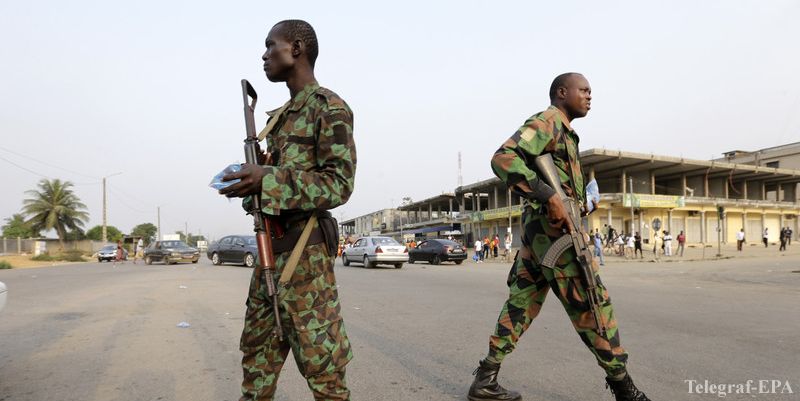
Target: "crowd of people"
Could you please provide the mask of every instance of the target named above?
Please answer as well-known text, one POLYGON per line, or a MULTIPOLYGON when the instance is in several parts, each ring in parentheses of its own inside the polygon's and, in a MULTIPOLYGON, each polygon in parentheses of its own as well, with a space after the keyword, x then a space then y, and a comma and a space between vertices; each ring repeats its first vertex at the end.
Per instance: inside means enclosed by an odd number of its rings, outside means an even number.
POLYGON ((494 237, 484 236, 483 240, 477 239, 474 244, 474 252, 473 260, 477 263, 481 263, 485 260, 491 258, 501 258, 501 261, 510 261, 511 252, 512 238, 510 234, 506 234, 502 243, 503 249, 502 254, 500 251, 501 242, 498 234, 495 234, 494 237))
MULTIPOLYGON (((629 233, 621 233, 609 225, 605 224, 602 230, 597 227, 592 235, 592 241, 595 256, 599 258, 600 265, 604 265, 604 256, 613 254, 627 259, 644 258, 643 253, 645 249, 650 250, 651 247, 643 248, 643 239, 639 232, 629 233)), ((652 237, 652 250, 653 256, 657 259, 661 256, 683 256, 685 247, 686 237, 682 230, 675 239, 668 230, 663 230, 652 237), (675 251, 673 253, 673 241, 677 243, 675 251)))

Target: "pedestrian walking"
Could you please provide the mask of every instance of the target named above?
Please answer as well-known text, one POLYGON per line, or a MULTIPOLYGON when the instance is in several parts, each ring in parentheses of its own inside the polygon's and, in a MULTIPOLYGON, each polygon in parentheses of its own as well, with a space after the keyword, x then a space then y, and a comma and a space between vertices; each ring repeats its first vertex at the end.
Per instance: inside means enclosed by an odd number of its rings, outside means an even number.
POLYGON ((663 244, 664 242, 664 252, 665 256, 672 256, 672 247, 671 249, 672 241, 672 236, 671 236, 669 231, 664 231, 663 244))
POLYGON ((679 234, 676 239, 677 239, 678 247, 676 253, 678 253, 680 257, 683 257, 684 253, 686 239, 686 235, 685 235, 683 230, 681 230, 679 234))
POLYGON ((782 228, 779 234, 779 238, 780 244, 779 251, 785 251, 786 249, 787 238, 786 237, 786 229, 782 228))
POLYGON ((786 227, 787 233, 787 245, 791 245, 792 235, 793 237, 793 230, 788 226, 786 227))
POLYGON ((114 266, 115 268, 118 263, 123 265, 124 261, 124 249, 123 249, 121 240, 117 240, 117 247, 115 255, 114 266))
POLYGON ((737 251, 742 251, 743 245, 745 242, 745 233, 743 228, 736 234, 737 238, 737 251))
POLYGON ((603 244, 603 240, 601 235, 599 232, 595 232, 593 239, 594 249, 594 253, 599 259, 599 265, 604 266, 603 244))
POLYGON ((510 261, 511 254, 512 238, 510 233, 505 234, 504 245, 504 253, 503 257, 504 257, 503 261, 506 262, 510 261))
POLYGON ((625 255, 626 259, 629 258, 634 258, 635 241, 634 237, 632 235, 628 235, 626 240, 625 251, 625 255))
POLYGON ((474 246, 475 254, 477 257, 476 263, 482 263, 483 259, 482 251, 483 249, 483 242, 479 239, 475 241, 474 246))
POLYGON ((762 239, 763 243, 766 249, 768 246, 768 236, 769 238, 768 232, 768 228, 766 228, 763 230, 762 239))
POLYGON ((340 312, 341 307, 333 267, 337 224, 328 211, 347 202, 354 188, 356 165, 356 150, 353 138, 353 113, 345 101, 334 92, 319 85, 314 75, 314 67, 318 52, 317 36, 311 25, 302 20, 285 20, 273 26, 265 40, 266 50, 262 57, 266 77, 273 82, 285 82, 291 99, 281 108, 269 113, 270 119, 258 139, 265 139, 270 153, 260 155, 258 164, 243 163, 241 171, 224 176, 222 181, 242 180, 221 190, 226 196, 247 198, 243 205, 249 212, 249 196, 260 196, 264 206, 260 212, 267 216, 282 236, 272 235, 276 275, 283 274, 285 267, 290 276, 278 286, 278 316, 273 313, 273 301, 262 282, 275 279, 262 274, 263 269, 256 268, 251 279, 241 340, 243 378, 240 401, 273 400, 280 372, 290 350, 315 400, 350 400, 350 394, 345 378, 346 365, 354 356, 340 312), (300 256, 293 275, 287 261, 295 247, 300 256), (308 224, 307 244, 298 246, 298 239, 308 224), (276 320, 281 322, 285 336, 276 335, 276 320))
POLYGON ((642 245, 642 241, 641 236, 639 232, 635 232, 634 239, 634 257, 635 259, 637 252, 641 258, 643 259, 642 245))
MULTIPOLYGON (((490 337, 488 353, 475 371, 475 378, 468 392, 468 400, 490 400, 517 401, 522 399, 518 392, 503 388, 497 381, 500 366, 506 356, 512 352, 518 340, 538 314, 550 289, 561 302, 583 342, 593 353, 597 361, 606 373, 606 382, 617 400, 649 401, 646 395, 637 389, 626 369, 627 354, 620 344, 619 328, 607 290, 595 272, 598 293, 604 301, 602 305, 602 321, 609 327, 614 327, 613 335, 603 334, 601 328, 597 326, 591 309, 587 308, 587 294, 578 263, 574 258, 562 258, 563 263, 551 269, 537 263, 561 235, 561 228, 572 228, 561 200, 554 190, 540 177, 533 161, 541 154, 550 153, 555 160, 562 186, 578 205, 586 204, 585 179, 580 163, 578 146, 579 138, 571 126, 571 120, 586 116, 590 108, 591 90, 588 82, 581 74, 569 73, 557 76, 550 87, 551 107, 530 117, 519 130, 504 143, 493 156, 491 164, 494 172, 508 187, 523 194, 524 210, 521 218, 524 234, 522 247, 508 275, 509 296, 501 310, 494 333, 490 337)), ((596 395, 582 395, 580 399, 598 399, 596 395)), ((537 366, 547 363, 540 359, 532 362, 537 366)))
POLYGON ((494 258, 497 258, 498 256, 499 248, 500 244, 499 235, 496 234, 494 237, 492 245, 493 245, 493 254, 494 258))
POLYGON ((663 240, 660 236, 659 238, 658 232, 654 232, 653 245, 653 250, 654 258, 659 261, 659 256, 662 251, 663 241, 663 240))

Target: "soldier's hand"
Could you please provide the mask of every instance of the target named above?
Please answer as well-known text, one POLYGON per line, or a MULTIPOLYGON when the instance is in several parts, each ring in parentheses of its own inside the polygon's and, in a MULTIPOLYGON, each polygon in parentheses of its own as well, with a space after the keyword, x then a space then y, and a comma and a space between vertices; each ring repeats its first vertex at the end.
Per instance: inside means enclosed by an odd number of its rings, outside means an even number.
POLYGON ((574 229, 566 209, 558 194, 555 194, 549 198, 547 202, 547 218, 552 226, 565 229, 571 233, 574 229))
POLYGON ((220 190, 219 193, 228 197, 244 197, 250 195, 260 194, 262 187, 262 179, 265 174, 265 170, 260 166, 253 164, 243 163, 240 171, 222 176, 222 182, 240 179, 241 181, 220 190))
POLYGON ((591 211, 588 211, 588 209, 584 207, 581 208, 581 217, 584 217, 589 215, 597 211, 598 207, 598 203, 596 200, 592 199, 591 201, 593 206, 591 211))
POLYGON ((262 150, 259 143, 257 141, 256 146, 257 163, 260 165, 266 165, 271 164, 271 155, 267 153, 262 150))

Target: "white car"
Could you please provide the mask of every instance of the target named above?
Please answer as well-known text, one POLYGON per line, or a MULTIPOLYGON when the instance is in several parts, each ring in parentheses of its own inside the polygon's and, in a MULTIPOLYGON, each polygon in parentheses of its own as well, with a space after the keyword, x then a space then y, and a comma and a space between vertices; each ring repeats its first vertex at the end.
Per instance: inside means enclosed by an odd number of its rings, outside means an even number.
POLYGON ((7 294, 7 288, 3 282, 0 282, 0 309, 1 311, 4 307, 6 302, 7 294))
POLYGON ((408 248, 389 237, 375 236, 373 237, 363 237, 358 239, 351 247, 344 250, 342 256, 344 265, 349 266, 351 262, 360 263, 365 267, 371 268, 381 264, 390 264, 397 268, 401 268, 404 263, 408 262, 408 248))

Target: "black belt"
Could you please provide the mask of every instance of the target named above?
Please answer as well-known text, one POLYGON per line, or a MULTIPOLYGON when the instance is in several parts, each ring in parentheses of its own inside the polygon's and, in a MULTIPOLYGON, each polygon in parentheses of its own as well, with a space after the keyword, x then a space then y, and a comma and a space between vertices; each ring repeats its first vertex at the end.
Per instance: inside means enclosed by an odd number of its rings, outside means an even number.
MULTIPOLYGON (((273 254, 279 254, 293 250, 301 235, 303 230, 303 225, 300 225, 285 232, 284 235, 278 238, 272 238, 273 254)), ((319 244, 325 242, 325 239, 321 229, 318 227, 313 227, 306 246, 319 244)))

